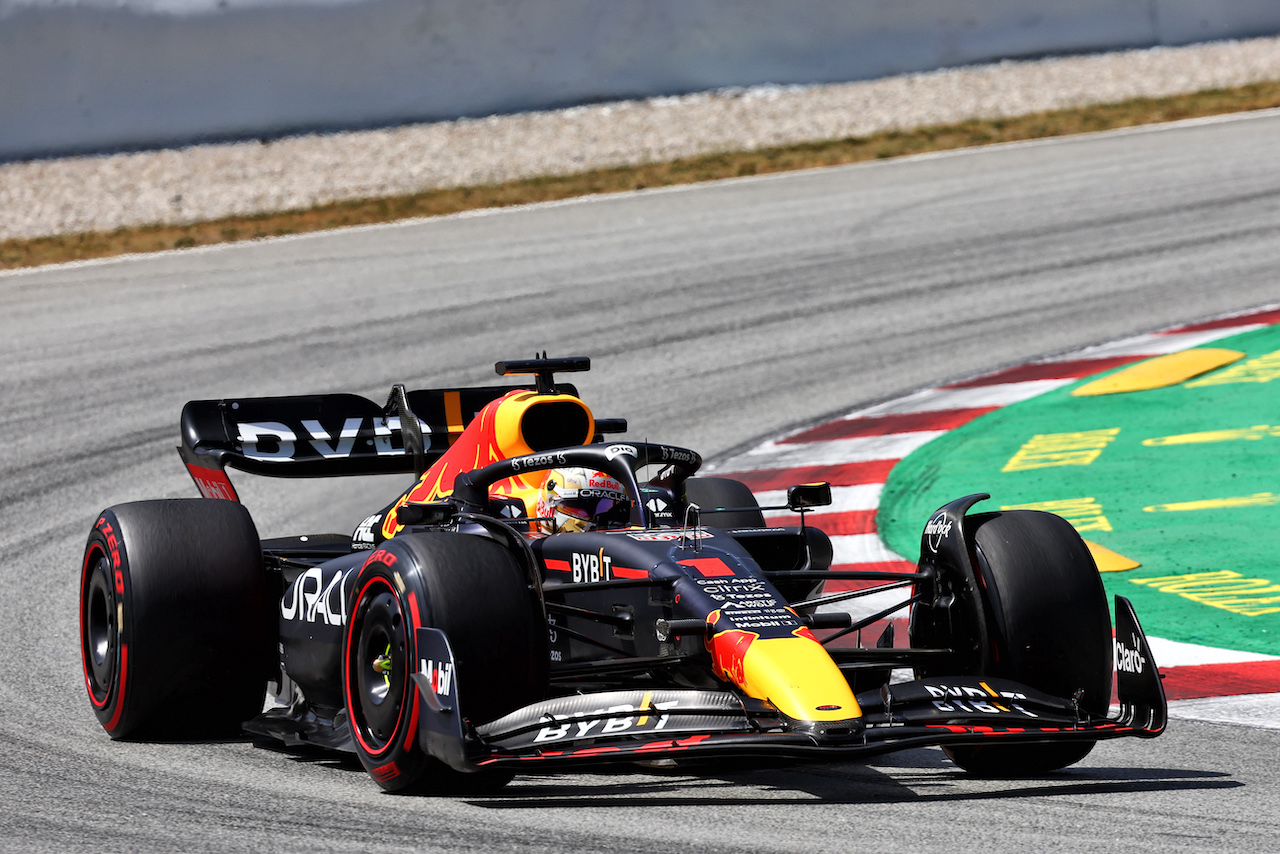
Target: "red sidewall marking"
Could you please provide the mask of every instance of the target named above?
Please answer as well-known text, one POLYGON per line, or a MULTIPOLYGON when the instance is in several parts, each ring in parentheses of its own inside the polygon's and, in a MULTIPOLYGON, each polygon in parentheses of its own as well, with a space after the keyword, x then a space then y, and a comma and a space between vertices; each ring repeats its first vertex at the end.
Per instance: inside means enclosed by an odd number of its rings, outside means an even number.
POLYGON ((110 699, 111 694, 109 685, 104 701, 100 702, 96 699, 90 672, 89 654, 86 636, 85 601, 89 578, 89 568, 94 562, 94 555, 102 553, 97 547, 91 546, 86 552, 82 572, 80 591, 79 625, 80 635, 82 666, 87 691, 92 704, 99 709, 106 706, 110 699))
POLYGON ((126 683, 128 668, 128 644, 120 644, 120 677, 118 681, 120 688, 114 712, 109 722, 104 726, 108 733, 114 731, 118 726, 124 707, 124 687, 126 683))
MULTIPOLYGON (((89 579, 90 568, 95 562, 95 554, 105 560, 107 554, 96 544, 87 550, 82 572, 80 595, 80 611, 79 618, 82 659, 82 669, 84 674, 87 692, 93 705, 100 710, 108 707, 114 694, 113 685, 107 685, 103 698, 100 702, 95 696, 88 657, 89 653, 86 636, 85 601, 89 579)), ((120 673, 121 695, 123 692, 123 668, 120 673)), ((117 631, 117 638, 121 637, 117 631)))
MULTIPOLYGON (((367 580, 356 596, 347 630, 346 645, 348 652, 344 657, 344 696, 349 716, 353 718, 351 729, 359 743, 369 756, 379 758, 390 752, 396 746, 397 738, 405 717, 403 708, 397 718, 396 727, 381 748, 373 748, 362 738, 360 721, 354 720, 354 711, 357 707, 353 701, 351 675, 351 655, 353 635, 357 621, 354 617, 360 613, 361 604, 370 588, 379 584, 383 586, 399 601, 399 597, 390 582, 384 576, 375 576, 367 580)), ((407 659, 404 677, 405 687, 402 697, 410 697, 409 693, 412 683, 407 677, 410 667, 407 659)), ((411 592, 408 597, 416 626, 417 617, 416 600, 411 592)), ((416 727, 416 703, 409 699, 413 709, 410 725, 416 727)), ((405 638, 410 637, 415 626, 410 626, 405 638)), ((406 641, 406 652, 411 651, 411 643, 406 641)))

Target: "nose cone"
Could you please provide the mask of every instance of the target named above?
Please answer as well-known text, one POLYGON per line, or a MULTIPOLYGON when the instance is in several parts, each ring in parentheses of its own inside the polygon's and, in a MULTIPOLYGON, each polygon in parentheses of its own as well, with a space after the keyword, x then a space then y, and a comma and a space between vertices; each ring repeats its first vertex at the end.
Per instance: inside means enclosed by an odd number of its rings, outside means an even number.
POLYGON ((847 720, 861 717, 861 710, 844 676, 825 650, 807 630, 802 628, 791 636, 779 638, 759 638, 756 634, 740 630, 721 631, 709 639, 716 675, 736 684, 749 696, 768 701, 792 720, 818 722, 847 720))

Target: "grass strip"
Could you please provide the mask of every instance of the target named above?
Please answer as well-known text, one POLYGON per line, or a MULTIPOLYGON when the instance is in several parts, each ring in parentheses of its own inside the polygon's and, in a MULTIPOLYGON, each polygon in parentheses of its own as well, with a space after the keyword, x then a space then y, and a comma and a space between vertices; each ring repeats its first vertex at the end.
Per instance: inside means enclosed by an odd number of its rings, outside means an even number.
POLYGON ((948 125, 748 151, 719 153, 650 164, 595 170, 569 175, 532 178, 491 185, 425 191, 407 195, 337 202, 308 209, 229 217, 189 224, 125 227, 110 231, 0 241, 0 270, 263 238, 475 210, 566 199, 581 196, 845 164, 936 151, 1107 130, 1191 118, 1280 107, 1280 81, 1161 98, 1139 98, 1118 103, 1039 113, 1004 119, 974 120, 948 125))

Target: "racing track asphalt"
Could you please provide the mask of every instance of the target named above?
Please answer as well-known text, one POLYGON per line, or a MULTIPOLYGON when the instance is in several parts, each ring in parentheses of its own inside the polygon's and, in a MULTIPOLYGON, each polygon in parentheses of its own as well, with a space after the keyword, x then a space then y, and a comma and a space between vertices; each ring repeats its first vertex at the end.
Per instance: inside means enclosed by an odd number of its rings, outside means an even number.
MULTIPOLYGON (((1082 345, 1275 300, 1280 282, 1280 116, 1269 114, 582 201, 551 206, 0 275, 0 639, 0 849, 20 851, 324 851, 328 850, 731 851, 922 850, 1000 846, 1015 850, 1271 850, 1280 828, 1280 731, 1177 721, 1160 740, 1105 743, 1074 770, 1027 781, 975 781, 952 770, 937 750, 915 750, 869 764, 762 769, 718 765, 697 776, 674 770, 518 779, 501 798, 426 799, 386 797, 351 763, 279 753, 238 741, 215 744, 114 744, 103 735, 84 700, 76 643, 76 565, 94 513, 110 502, 195 494, 173 451, 179 409, 187 398, 345 390, 381 398, 392 383, 483 383, 497 357, 589 353, 597 367, 577 383, 601 416, 629 416, 634 437, 681 442, 711 455, 851 406, 1082 345)), ((264 534, 347 527, 399 487, 393 482, 254 484, 238 479, 264 534)))

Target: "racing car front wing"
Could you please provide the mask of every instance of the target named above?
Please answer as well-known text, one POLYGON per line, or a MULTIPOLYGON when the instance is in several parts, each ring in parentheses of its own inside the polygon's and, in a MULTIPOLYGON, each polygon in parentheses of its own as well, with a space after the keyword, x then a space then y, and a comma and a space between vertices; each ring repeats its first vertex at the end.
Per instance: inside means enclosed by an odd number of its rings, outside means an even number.
POLYGON ((437 629, 418 628, 419 672, 414 674, 422 714, 419 741, 425 751, 459 771, 538 764, 560 767, 652 759, 724 756, 772 756, 817 759, 852 759, 921 746, 961 745, 991 742, 1026 743, 1157 736, 1166 728, 1167 702, 1149 647, 1129 601, 1117 595, 1115 648, 1118 708, 1104 719, 1079 708, 1078 700, 1053 697, 1011 680, 979 677, 929 678, 880 687, 855 696, 863 714, 845 721, 812 722, 789 720, 769 703, 728 692, 691 690, 624 690, 565 696, 533 704, 475 728, 466 721, 447 637, 437 629))

